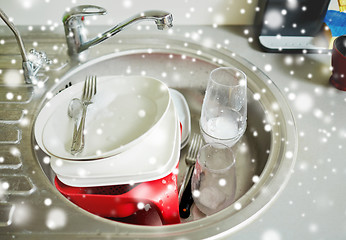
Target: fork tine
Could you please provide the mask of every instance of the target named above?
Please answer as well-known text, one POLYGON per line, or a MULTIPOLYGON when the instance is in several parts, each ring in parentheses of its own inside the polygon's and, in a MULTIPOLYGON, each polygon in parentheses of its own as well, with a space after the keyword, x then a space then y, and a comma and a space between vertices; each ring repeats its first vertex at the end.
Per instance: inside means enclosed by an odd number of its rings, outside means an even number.
POLYGON ((187 157, 191 157, 193 154, 195 148, 197 135, 195 134, 194 134, 192 139, 190 145, 188 152, 187 157))
POLYGON ((83 102, 86 98, 88 89, 88 77, 87 77, 84 82, 83 92, 82 96, 82 100, 83 102))
POLYGON ((190 160, 193 160, 197 158, 197 155, 203 143, 203 141, 202 137, 198 134, 194 134, 192 140, 190 144, 190 149, 189 147, 188 153, 186 158, 190 160))
POLYGON ((199 150, 201 148, 203 144, 203 140, 201 135, 198 135, 198 145, 197 149, 199 150))
POLYGON ((87 101, 90 102, 93 97, 96 93, 96 76, 88 76, 85 81, 84 89, 82 99, 83 101, 87 101))
POLYGON ((92 94, 92 90, 91 92, 93 84, 92 77, 89 77, 88 80, 88 88, 87 101, 89 102, 91 98, 92 94))
POLYGON ((193 150, 191 156, 193 158, 195 158, 199 149, 198 148, 198 135, 196 135, 195 138, 195 144, 193 146, 193 150))
POLYGON ((93 95, 97 94, 96 93, 96 91, 97 87, 96 89, 97 83, 97 79, 95 75, 94 78, 94 82, 93 95))

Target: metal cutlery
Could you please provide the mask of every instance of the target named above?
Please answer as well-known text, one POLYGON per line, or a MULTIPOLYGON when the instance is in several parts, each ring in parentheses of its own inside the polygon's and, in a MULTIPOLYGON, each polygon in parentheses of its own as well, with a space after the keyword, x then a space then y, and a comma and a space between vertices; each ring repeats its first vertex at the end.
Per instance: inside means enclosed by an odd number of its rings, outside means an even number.
POLYGON ((85 143, 85 138, 84 134, 85 124, 86 115, 88 106, 92 103, 92 99, 96 93, 97 84, 96 77, 97 76, 90 76, 88 77, 87 77, 84 83, 83 95, 81 100, 83 104, 83 108, 81 120, 76 134, 74 134, 71 148, 71 152, 74 156, 75 155, 79 153, 83 150, 85 143))
POLYGON ((194 168, 195 162, 196 164, 197 155, 199 150, 202 146, 203 142, 202 136, 198 134, 194 134, 189 147, 188 152, 185 158, 185 162, 187 166, 187 170, 182 183, 179 193, 179 198, 180 202, 179 207, 180 217, 185 218, 189 217, 190 213, 190 208, 193 202, 193 200, 191 192, 191 178, 194 168))
POLYGON ((73 98, 70 102, 68 108, 68 116, 72 119, 74 120, 73 138, 73 142, 76 138, 78 126, 79 121, 81 117, 83 109, 83 105, 81 100, 78 98, 73 98))

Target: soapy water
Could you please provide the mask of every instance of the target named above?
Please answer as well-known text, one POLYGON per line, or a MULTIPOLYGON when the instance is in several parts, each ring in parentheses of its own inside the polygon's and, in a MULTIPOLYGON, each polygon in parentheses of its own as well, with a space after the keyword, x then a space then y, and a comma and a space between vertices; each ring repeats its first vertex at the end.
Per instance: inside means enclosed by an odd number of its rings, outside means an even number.
POLYGON ((208 135, 218 139, 231 139, 237 137, 240 131, 241 127, 242 119, 241 115, 237 112, 231 110, 226 112, 225 112, 220 116, 213 118, 208 119, 207 121, 201 124, 203 129, 208 135))
POLYGON ((198 198, 195 198, 195 201, 198 206, 199 210, 208 215, 212 214, 215 210, 223 206, 221 205, 226 201, 226 197, 225 194, 218 189, 213 187, 207 187, 202 189, 201 188, 200 192, 197 190, 194 191, 194 196, 198 195, 198 198))

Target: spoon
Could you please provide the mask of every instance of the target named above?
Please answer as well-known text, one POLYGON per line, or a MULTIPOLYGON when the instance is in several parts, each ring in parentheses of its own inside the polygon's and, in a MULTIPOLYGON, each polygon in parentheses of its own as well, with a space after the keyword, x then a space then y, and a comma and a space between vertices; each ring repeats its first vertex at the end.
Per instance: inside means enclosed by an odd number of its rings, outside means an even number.
POLYGON ((77 98, 73 98, 70 102, 68 108, 68 116, 73 119, 74 119, 74 123, 73 138, 72 142, 74 142, 77 134, 78 120, 80 119, 83 109, 83 105, 81 100, 77 98))

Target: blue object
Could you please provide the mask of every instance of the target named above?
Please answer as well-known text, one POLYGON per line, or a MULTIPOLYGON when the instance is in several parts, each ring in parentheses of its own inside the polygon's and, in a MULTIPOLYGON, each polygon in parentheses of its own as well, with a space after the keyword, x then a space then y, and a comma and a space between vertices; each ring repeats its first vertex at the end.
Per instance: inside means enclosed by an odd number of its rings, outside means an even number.
POLYGON ((337 37, 346 34, 346 13, 333 10, 328 10, 324 19, 324 22, 327 24, 331 31, 333 37, 337 37))

